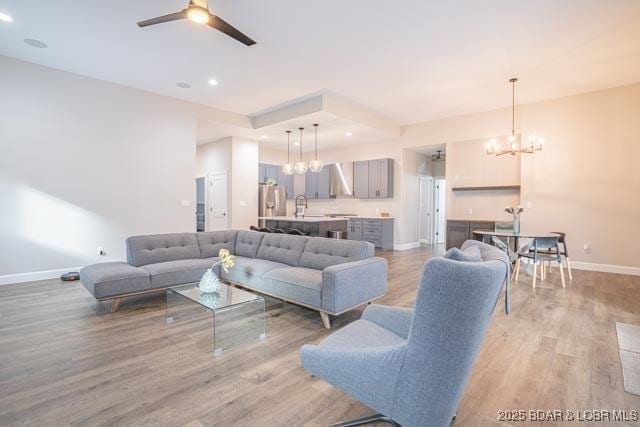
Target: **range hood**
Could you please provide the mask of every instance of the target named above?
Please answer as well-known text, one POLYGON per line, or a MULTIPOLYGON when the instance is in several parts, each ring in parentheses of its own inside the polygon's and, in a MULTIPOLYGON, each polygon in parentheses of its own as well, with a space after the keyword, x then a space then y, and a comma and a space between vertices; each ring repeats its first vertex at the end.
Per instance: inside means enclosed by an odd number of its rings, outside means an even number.
POLYGON ((329 170, 330 179, 330 197, 334 198, 341 197, 353 197, 353 162, 347 162, 343 163, 331 163, 324 166, 329 170))

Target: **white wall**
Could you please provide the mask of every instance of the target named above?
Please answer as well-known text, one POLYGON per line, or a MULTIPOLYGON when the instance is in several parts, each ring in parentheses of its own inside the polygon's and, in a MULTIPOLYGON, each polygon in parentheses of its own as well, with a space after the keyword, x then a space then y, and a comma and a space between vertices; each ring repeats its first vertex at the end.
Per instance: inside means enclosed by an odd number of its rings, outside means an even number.
POLYGON ((0 265, 0 283, 28 280, 55 275, 57 271, 78 267, 98 260, 97 247, 104 246, 109 260, 125 260, 125 237, 136 234, 195 231, 194 206, 183 207, 181 202, 195 200, 194 168, 195 164, 196 114, 190 104, 164 97, 0 56, 0 265), (52 273, 32 274, 29 273, 56 270, 52 273))
POLYGON ((258 207, 258 164, 259 150, 257 142, 237 137, 229 137, 205 144, 198 145, 196 153, 196 176, 206 176, 215 171, 228 171, 229 199, 229 227, 235 229, 247 229, 252 225, 257 225, 258 207))
POLYGON ((252 225, 258 225, 257 219, 258 215, 258 176, 259 150, 257 142, 241 138, 233 137, 233 151, 231 181, 231 211, 232 219, 231 226, 235 229, 247 229, 252 225))

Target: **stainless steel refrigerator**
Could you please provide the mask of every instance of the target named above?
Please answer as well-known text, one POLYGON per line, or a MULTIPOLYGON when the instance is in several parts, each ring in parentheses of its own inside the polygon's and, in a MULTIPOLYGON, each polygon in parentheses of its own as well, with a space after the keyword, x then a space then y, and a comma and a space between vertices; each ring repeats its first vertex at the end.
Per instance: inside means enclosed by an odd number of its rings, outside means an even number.
MULTIPOLYGON (((284 187, 280 188, 276 185, 269 186, 261 183, 258 190, 259 198, 259 217, 286 216, 286 191, 284 187)), ((263 218, 258 221, 258 227, 265 227, 265 221, 263 218)))

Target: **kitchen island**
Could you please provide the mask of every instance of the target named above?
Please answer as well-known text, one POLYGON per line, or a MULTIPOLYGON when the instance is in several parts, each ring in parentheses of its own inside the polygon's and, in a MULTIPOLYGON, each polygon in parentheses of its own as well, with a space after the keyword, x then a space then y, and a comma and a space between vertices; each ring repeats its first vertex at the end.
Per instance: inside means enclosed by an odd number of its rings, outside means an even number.
POLYGON ((273 229, 280 229, 285 230, 296 229, 304 233, 309 233, 309 235, 316 237, 329 237, 329 231, 341 231, 346 233, 348 221, 346 218, 340 218, 321 216, 307 216, 295 218, 294 216, 278 216, 274 217, 259 217, 260 220, 265 220, 266 227, 273 229))

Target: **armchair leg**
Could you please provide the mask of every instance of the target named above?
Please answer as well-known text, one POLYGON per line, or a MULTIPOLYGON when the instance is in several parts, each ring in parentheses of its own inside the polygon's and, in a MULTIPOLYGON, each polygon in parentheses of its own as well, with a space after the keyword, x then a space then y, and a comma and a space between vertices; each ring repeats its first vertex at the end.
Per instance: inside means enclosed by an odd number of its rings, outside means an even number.
POLYGON ((326 329, 330 329, 331 327, 329 315, 326 313, 321 311, 320 314, 323 324, 326 329))
POLYGON ((365 417, 357 419, 339 423, 328 426, 331 427, 352 427, 369 424, 376 422, 385 422, 393 426, 397 427, 401 427, 400 425, 392 420, 386 416, 381 414, 376 414, 374 415, 365 417))

